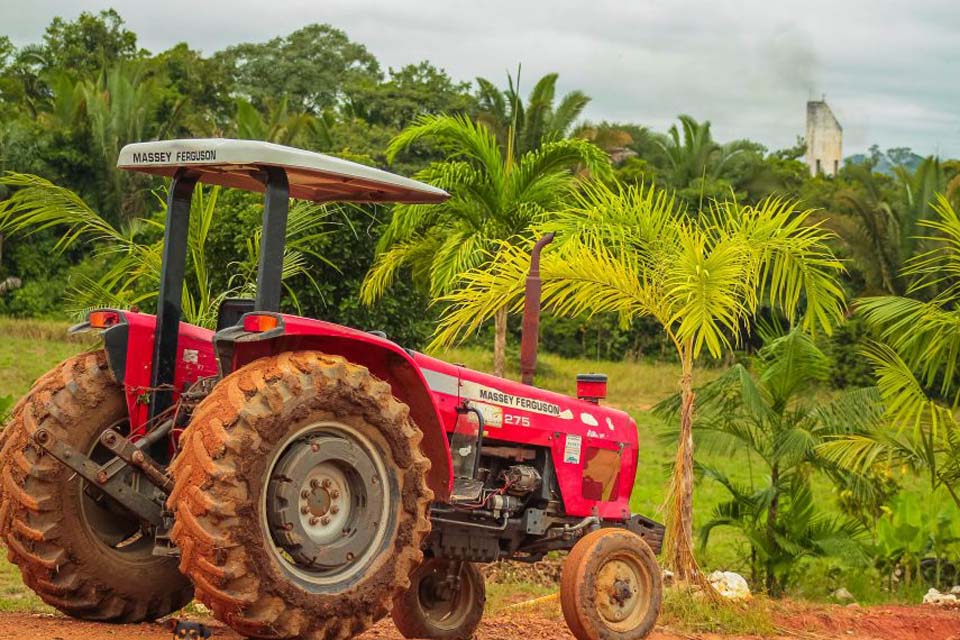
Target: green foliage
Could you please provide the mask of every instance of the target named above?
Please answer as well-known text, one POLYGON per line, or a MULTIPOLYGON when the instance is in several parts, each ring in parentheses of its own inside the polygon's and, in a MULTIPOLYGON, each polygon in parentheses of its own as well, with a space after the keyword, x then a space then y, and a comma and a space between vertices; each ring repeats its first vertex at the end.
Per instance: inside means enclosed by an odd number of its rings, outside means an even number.
POLYGON ((407 65, 397 70, 389 69, 389 79, 379 83, 370 78, 353 86, 343 109, 344 115, 375 125, 387 126, 399 130, 409 125, 419 116, 444 113, 453 114, 469 112, 473 105, 469 83, 457 82, 450 78, 443 69, 439 69, 428 62, 424 61, 415 65, 407 65))
POLYGON ((520 75, 519 70, 516 78, 508 74, 508 88, 502 91, 487 79, 477 77, 478 91, 478 121, 484 124, 494 133, 502 148, 507 149, 512 148, 517 157, 540 148, 543 143, 564 139, 570 134, 575 122, 591 99, 581 91, 573 91, 565 95, 556 103, 556 83, 559 75, 555 73, 547 74, 536 82, 525 105, 520 95, 520 75))
POLYGON ((106 9, 95 15, 84 11, 72 22, 56 16, 43 34, 42 64, 44 69, 70 70, 74 72, 95 74, 101 69, 122 61, 132 59, 138 55, 136 34, 126 28, 122 17, 114 9, 106 9))
POLYGON ((664 591, 663 608, 658 622, 670 629, 681 629, 695 637, 714 633, 744 635, 752 637, 766 637, 778 631, 771 600, 756 596, 748 602, 730 602, 702 597, 703 593, 685 589, 668 589, 664 591))
POLYGON ((872 364, 885 405, 885 425, 861 437, 848 437, 823 445, 823 453, 839 465, 855 470, 893 464, 903 464, 926 472, 933 487, 945 487, 959 508, 960 498, 955 488, 960 482, 960 431, 955 414, 960 400, 960 386, 957 365, 960 334, 957 329, 960 300, 960 254, 957 249, 960 238, 960 218, 949 201, 940 196, 934 206, 937 218, 920 222, 932 232, 924 239, 932 248, 909 260, 904 275, 914 278, 911 293, 935 292, 929 300, 890 296, 863 298, 858 303, 858 311, 879 341, 865 345, 863 353, 872 364))
POLYGON ((339 105, 349 97, 355 85, 379 80, 381 71, 376 58, 362 45, 351 41, 344 32, 325 24, 311 24, 283 37, 277 37, 263 43, 246 43, 232 46, 216 54, 216 58, 232 75, 233 84, 238 95, 248 99, 260 110, 281 97, 287 100, 291 109, 316 115, 339 105))
MULTIPOLYGON (((8 200, 0 204, 0 232, 26 237, 52 229, 64 231, 53 250, 63 251, 81 242, 91 243, 96 256, 106 258, 105 271, 94 277, 82 275, 69 294, 77 311, 96 306, 131 307, 152 307, 159 288, 163 223, 153 219, 135 219, 126 227, 118 229, 89 207, 74 193, 36 176, 9 173, 0 182, 17 189, 8 200)), ((187 244, 188 268, 182 299, 184 321, 203 326, 214 326, 220 302, 227 297, 254 297, 261 229, 257 226, 246 231, 244 252, 239 259, 226 265, 215 265, 209 261, 207 242, 212 228, 224 210, 216 208, 220 188, 195 190, 187 244), (215 271, 231 273, 226 288, 215 288, 215 271)), ((325 260, 312 246, 327 232, 329 211, 320 205, 299 203, 290 209, 282 273, 287 294, 293 305, 299 307, 297 292, 286 284, 287 279, 299 277, 316 286, 309 269, 310 260, 325 260)))
POLYGON ((875 386, 876 382, 869 360, 863 357, 862 351, 869 340, 869 333, 862 317, 854 315, 838 326, 834 334, 827 339, 823 340, 821 346, 834 364, 831 370, 829 382, 832 387, 840 389, 875 386))
POLYGON ((463 116, 422 116, 392 141, 387 152, 391 161, 402 151, 419 142, 432 143, 446 155, 446 160, 433 163, 418 174, 417 178, 447 190, 452 197, 440 205, 397 205, 378 244, 377 256, 361 291, 364 302, 373 303, 392 285, 403 268, 410 268, 415 280, 435 297, 448 293, 464 271, 485 266, 494 259, 499 242, 516 243, 532 238, 532 226, 542 221, 569 197, 576 182, 572 169, 582 163, 601 177, 609 172, 608 159, 598 148, 583 140, 575 139, 552 141, 515 159, 486 127, 463 116))
MULTIPOLYGON (((689 343, 690 355, 696 358, 705 347, 711 356, 719 357, 732 346, 731 337, 743 321, 755 314, 761 299, 769 302, 811 330, 830 332, 841 316, 844 295, 835 278, 842 268, 824 244, 830 235, 817 225, 808 225, 809 212, 795 213, 792 204, 772 199, 756 207, 744 207, 732 202, 717 205, 692 223, 667 193, 653 188, 633 187, 614 189, 595 183, 576 196, 574 206, 555 215, 537 230, 557 232, 559 240, 544 254, 541 269, 545 304, 560 316, 614 312, 626 321, 636 317, 651 317, 659 323, 678 350, 689 343)), ((494 266, 461 275, 461 287, 444 298, 450 304, 438 328, 434 344, 448 344, 473 332, 505 302, 516 312, 522 307, 523 284, 530 263, 528 246, 500 247, 494 266)))
MULTIPOLYGON (((679 115, 680 129, 675 125, 671 125, 666 139, 658 143, 669 162, 669 180, 671 185, 678 189, 695 188, 694 180, 716 180, 722 176, 725 166, 737 155, 743 151, 746 143, 738 142, 722 145, 713 140, 710 121, 698 122, 690 115, 679 115)), ((698 205, 694 211, 698 211, 703 205, 698 205)))
POLYGON ((953 563, 960 555, 960 521, 957 517, 957 507, 948 500, 943 500, 939 491, 931 495, 920 497, 914 494, 902 494, 893 497, 876 523, 874 544, 870 550, 870 555, 883 576, 887 576, 890 590, 901 589, 909 590, 915 582, 947 590, 955 584, 958 577, 957 568, 953 563))
MULTIPOLYGON (((780 337, 768 336, 765 345, 751 361, 750 369, 739 363, 697 391, 698 407, 694 425, 698 451, 736 457, 751 467, 749 484, 736 483, 724 471, 699 462, 700 474, 722 485, 729 493, 729 500, 716 505, 712 519, 700 529, 701 545, 705 548, 716 527, 734 527, 749 541, 751 573, 755 582, 763 581, 769 594, 779 596, 796 576, 798 564, 805 557, 839 554, 855 557, 859 552, 855 542, 863 526, 843 519, 827 516, 814 503, 810 475, 817 471, 826 473, 846 492, 858 494, 859 501, 877 505, 886 497, 873 479, 840 470, 817 454, 817 445, 835 436, 862 433, 878 424, 882 411, 876 392, 856 389, 825 403, 816 394, 818 388, 829 376, 832 363, 807 335, 795 329, 780 337)), ((682 405, 679 394, 661 403, 655 410, 664 417, 677 418, 682 405)))
POLYGON ((0 396, 0 422, 6 423, 8 415, 14 404, 14 397, 10 395, 0 396))

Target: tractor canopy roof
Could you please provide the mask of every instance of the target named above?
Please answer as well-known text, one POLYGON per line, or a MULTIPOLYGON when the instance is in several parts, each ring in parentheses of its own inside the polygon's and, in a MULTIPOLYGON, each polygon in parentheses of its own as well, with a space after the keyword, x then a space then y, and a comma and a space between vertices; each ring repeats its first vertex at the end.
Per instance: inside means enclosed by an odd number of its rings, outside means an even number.
POLYGON ((122 169, 172 177, 181 167, 199 175, 200 182, 254 191, 263 192, 265 187, 260 171, 264 167, 277 167, 285 170, 289 184, 289 195, 295 198, 318 201, 433 203, 442 201, 450 197, 444 190, 381 170, 327 155, 261 141, 210 138, 206 139, 185 139, 129 144, 120 151, 117 166, 122 169))

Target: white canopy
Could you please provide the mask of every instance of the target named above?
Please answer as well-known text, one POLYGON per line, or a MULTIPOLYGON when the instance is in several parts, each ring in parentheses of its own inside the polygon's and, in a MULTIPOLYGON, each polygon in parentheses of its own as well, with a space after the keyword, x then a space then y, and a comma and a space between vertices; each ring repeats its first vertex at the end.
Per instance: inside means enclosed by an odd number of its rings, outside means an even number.
POLYGON ((331 156, 261 141, 207 138, 134 143, 124 147, 119 154, 117 166, 122 169, 172 177, 180 167, 186 167, 198 173, 202 182, 261 192, 265 187, 256 174, 259 167, 268 166, 280 167, 286 170, 291 197, 316 201, 434 203, 447 199, 450 195, 439 188, 377 169, 331 156))

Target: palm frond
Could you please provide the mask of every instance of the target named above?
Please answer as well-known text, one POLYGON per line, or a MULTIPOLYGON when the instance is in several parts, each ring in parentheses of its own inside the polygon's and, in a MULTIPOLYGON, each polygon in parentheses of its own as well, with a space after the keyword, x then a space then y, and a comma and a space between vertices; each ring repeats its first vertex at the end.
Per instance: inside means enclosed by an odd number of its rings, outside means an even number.
POLYGON ((0 204, 0 233, 30 235, 52 228, 67 227, 56 246, 56 250, 62 251, 81 240, 93 242, 110 242, 122 246, 129 245, 129 238, 99 215, 75 193, 38 176, 18 173, 10 173, 0 178, 0 184, 14 190, 11 196, 0 204))

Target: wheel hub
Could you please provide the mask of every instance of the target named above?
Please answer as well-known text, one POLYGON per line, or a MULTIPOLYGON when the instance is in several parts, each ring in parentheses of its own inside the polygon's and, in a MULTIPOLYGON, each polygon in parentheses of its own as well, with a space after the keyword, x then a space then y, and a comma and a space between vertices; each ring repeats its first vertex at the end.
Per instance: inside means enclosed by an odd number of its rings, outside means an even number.
POLYGON ((381 527, 385 505, 384 480, 381 469, 363 444, 346 433, 322 432, 313 433, 292 441, 279 456, 268 481, 266 511, 271 537, 285 559, 310 581, 320 583, 342 578, 358 568, 360 561, 382 535, 381 527))
POLYGON ((472 600, 474 587, 469 581, 462 578, 460 563, 451 561, 453 564, 436 560, 433 570, 424 575, 417 586, 419 594, 419 602, 425 617, 432 625, 442 629, 457 629, 465 616, 469 613, 469 605, 472 600))
POLYGON ((619 559, 615 559, 605 564, 597 574, 597 606, 599 614, 610 623, 622 623, 635 616, 640 605, 640 581, 637 569, 632 563, 619 559))

